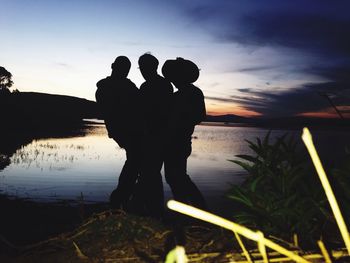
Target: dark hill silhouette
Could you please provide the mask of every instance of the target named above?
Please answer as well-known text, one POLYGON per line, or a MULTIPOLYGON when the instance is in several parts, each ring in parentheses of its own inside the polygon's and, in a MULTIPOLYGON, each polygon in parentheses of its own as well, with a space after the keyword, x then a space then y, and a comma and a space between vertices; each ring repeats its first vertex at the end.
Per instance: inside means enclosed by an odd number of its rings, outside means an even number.
POLYGON ((277 117, 268 117, 264 116, 258 117, 244 117, 232 114, 228 114, 226 115, 221 115, 215 116, 207 115, 205 122, 220 122, 228 124, 236 123, 243 126, 251 126, 269 128, 293 129, 297 129, 302 128, 306 126, 310 127, 329 128, 350 128, 350 120, 345 118, 344 119, 336 118, 317 118, 297 116, 277 117))
POLYGON ((1 123, 0 136, 0 171, 10 164, 10 158, 15 151, 21 147, 29 143, 34 139, 38 138, 53 137, 70 137, 78 134, 83 135, 84 131, 81 129, 84 118, 97 118, 97 108, 95 102, 84 99, 69 96, 55 95, 31 92, 18 92, 16 93, 3 93, 0 97, 0 119, 1 123))
POLYGON ((62 95, 56 95, 32 92, 20 92, 16 93, 13 93, 0 97, 0 106, 2 130, 34 130, 59 129, 69 127, 73 125, 81 123, 84 118, 97 118, 97 107, 95 102, 80 98, 62 95))
POLYGON ((247 123, 251 122, 251 119, 237 115, 231 114, 227 114, 225 115, 208 115, 207 114, 205 122, 215 122, 232 123, 247 123))

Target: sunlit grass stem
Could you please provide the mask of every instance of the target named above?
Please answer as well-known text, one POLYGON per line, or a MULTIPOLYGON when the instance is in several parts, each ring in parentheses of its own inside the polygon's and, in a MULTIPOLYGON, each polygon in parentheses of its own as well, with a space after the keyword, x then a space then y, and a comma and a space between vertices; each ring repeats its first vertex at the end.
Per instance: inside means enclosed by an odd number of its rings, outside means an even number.
POLYGON ((247 238, 257 242, 260 242, 266 246, 284 255, 297 262, 309 262, 300 256, 284 248, 279 245, 268 239, 263 237, 259 232, 255 232, 245 227, 225 219, 215 215, 207 212, 185 204, 172 200, 170 200, 167 205, 170 209, 190 216, 199 219, 222 227, 228 229, 246 237, 247 238))
POLYGON ((234 232, 234 233, 239 245, 240 245, 241 248, 245 257, 246 257, 248 263, 252 263, 253 262, 248 251, 244 245, 244 244, 241 239, 237 232, 234 232))
POLYGON ((317 172, 321 181, 321 183, 324 189, 334 215, 339 228, 343 239, 350 256, 350 239, 348 230, 342 215, 336 199, 325 172, 314 145, 311 134, 308 128, 304 128, 303 131, 302 138, 308 150, 317 172))
POLYGON ((264 263, 268 263, 268 258, 265 245, 263 241, 264 239, 264 235, 261 231, 257 231, 258 235, 259 235, 258 246, 259 251, 262 256, 262 257, 264 261, 264 263))
POLYGON ((324 244, 320 239, 318 242, 317 241, 319 247, 321 251, 323 256, 324 256, 325 262, 326 263, 331 263, 332 261, 326 248, 324 244))

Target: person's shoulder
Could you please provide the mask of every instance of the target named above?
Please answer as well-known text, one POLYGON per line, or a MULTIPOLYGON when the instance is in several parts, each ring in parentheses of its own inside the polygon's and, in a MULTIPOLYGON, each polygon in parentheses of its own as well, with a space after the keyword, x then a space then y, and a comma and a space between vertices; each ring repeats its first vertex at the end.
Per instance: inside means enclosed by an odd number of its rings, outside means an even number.
POLYGON ((171 91, 172 94, 173 92, 173 87, 170 81, 166 79, 162 76, 158 75, 157 81, 158 81, 160 85, 158 86, 161 86, 164 90, 164 87, 167 91, 171 91))
POLYGON ((102 85, 107 83, 111 81, 111 77, 109 76, 107 77, 106 77, 102 79, 97 82, 97 85, 102 85))
POLYGON ((139 90, 135 84, 135 83, 130 80, 130 79, 127 78, 123 81, 125 81, 125 85, 126 87, 134 92, 139 92, 139 90))
POLYGON ((146 80, 145 82, 143 82, 140 86, 140 90, 143 91, 146 89, 147 89, 148 84, 146 80))
POLYGON ((131 86, 135 86, 136 87, 135 83, 130 80, 129 78, 126 78, 124 79, 125 83, 126 83, 131 86))
POLYGON ((204 95, 201 89, 196 86, 192 84, 189 85, 191 92, 196 96, 205 98, 204 97, 204 95))
POLYGON ((125 81, 128 85, 133 87, 137 88, 135 83, 128 78, 126 78, 125 81))
POLYGON ((106 85, 110 83, 110 81, 111 77, 109 76, 105 78, 100 80, 96 83, 96 86, 99 88, 105 87, 106 85))
POLYGON ((163 76, 159 75, 158 74, 157 81, 160 82, 161 82, 165 84, 170 84, 170 81, 164 78, 163 76))
POLYGON ((106 78, 100 80, 96 83, 97 89, 95 93, 95 98, 98 99, 99 99, 106 96, 107 91, 108 92, 110 84, 110 77, 106 77, 106 78))

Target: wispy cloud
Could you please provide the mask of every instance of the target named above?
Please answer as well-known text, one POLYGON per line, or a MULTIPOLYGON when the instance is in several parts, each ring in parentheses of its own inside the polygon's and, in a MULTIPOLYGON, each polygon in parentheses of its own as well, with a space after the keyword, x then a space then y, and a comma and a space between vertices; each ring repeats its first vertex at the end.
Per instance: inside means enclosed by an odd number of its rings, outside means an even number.
POLYGON ((69 64, 61 62, 54 62, 54 65, 62 68, 71 68, 71 66, 69 64))
POLYGON ((235 99, 229 98, 218 97, 210 96, 205 96, 205 99, 210 100, 222 102, 229 103, 235 102, 235 99))
POLYGON ((244 73, 245 72, 254 72, 252 73, 256 72, 267 71, 272 70, 278 68, 278 66, 255 66, 251 67, 248 67, 242 68, 235 70, 238 72, 244 73))
POLYGON ((256 90, 250 89, 241 90, 242 95, 237 95, 231 96, 231 101, 239 104, 245 109, 258 112, 266 116, 293 116, 308 112, 316 112, 324 110, 331 106, 323 94, 327 94, 332 95, 332 99, 335 104, 340 107, 345 107, 350 106, 350 97, 345 96, 343 95, 349 93, 350 89, 345 87, 339 83, 335 82, 327 82, 325 83, 311 83, 291 89, 277 92, 256 90))

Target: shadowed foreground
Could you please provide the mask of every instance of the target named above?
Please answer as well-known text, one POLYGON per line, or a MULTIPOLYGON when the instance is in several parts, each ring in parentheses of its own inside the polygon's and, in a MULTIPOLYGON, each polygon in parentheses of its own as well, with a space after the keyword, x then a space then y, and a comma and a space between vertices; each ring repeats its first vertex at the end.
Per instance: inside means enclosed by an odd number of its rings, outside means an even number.
MULTIPOLYGON (((174 240, 173 232, 170 226, 165 225, 153 219, 129 215, 117 210, 109 211, 96 214, 84 221, 81 225, 71 232, 59 235, 53 238, 32 245, 22 246, 12 246, 4 241, 0 241, 1 247, 0 261, 3 262, 164 262, 166 256, 170 249, 175 245, 174 240)), ((201 262, 228 262, 230 255, 233 251, 238 251, 238 246, 234 240, 234 236, 228 231, 222 231, 221 229, 201 224, 197 226, 189 226, 185 228, 186 250, 188 255, 198 259, 202 258, 201 262)), ((237 252, 236 258, 241 258, 237 252)))

